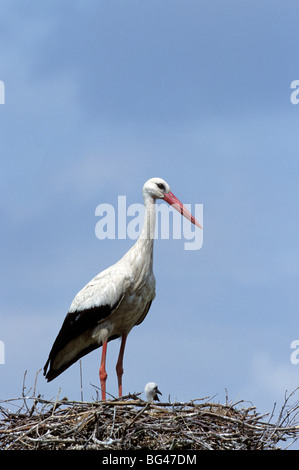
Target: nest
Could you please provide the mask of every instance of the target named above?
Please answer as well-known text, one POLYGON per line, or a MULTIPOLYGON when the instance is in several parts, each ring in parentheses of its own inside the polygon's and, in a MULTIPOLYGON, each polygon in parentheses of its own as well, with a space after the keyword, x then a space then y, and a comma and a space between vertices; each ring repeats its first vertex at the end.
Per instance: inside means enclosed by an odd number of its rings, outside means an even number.
POLYGON ((115 451, 116 450, 169 450, 173 451, 196 450, 271 450, 278 449, 278 443, 283 443, 286 449, 298 439, 299 427, 296 422, 299 405, 289 406, 288 402, 294 391, 285 401, 276 423, 271 423, 274 413, 263 415, 258 414, 254 406, 246 407, 244 402, 220 404, 211 402, 211 399, 198 399, 185 403, 149 403, 141 400, 137 394, 107 401, 79 402, 60 399, 46 400, 40 396, 25 396, 0 402, 0 450, 86 450, 90 449, 115 451))

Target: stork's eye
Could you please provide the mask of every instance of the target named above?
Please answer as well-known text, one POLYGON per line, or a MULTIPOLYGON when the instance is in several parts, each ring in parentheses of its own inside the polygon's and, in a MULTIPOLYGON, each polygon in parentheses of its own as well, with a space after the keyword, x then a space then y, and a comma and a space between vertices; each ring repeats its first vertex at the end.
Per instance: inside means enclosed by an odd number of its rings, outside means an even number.
POLYGON ((165 185, 162 183, 157 183, 158 188, 164 191, 166 190, 165 185))

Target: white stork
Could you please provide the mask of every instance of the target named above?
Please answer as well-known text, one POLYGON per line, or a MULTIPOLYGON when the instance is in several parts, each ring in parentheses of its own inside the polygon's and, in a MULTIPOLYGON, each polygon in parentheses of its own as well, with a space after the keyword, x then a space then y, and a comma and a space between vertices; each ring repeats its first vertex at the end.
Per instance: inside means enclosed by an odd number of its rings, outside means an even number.
POLYGON ((137 241, 125 255, 115 264, 97 275, 77 294, 72 303, 50 352, 48 359, 44 367, 44 374, 47 380, 51 381, 59 375, 79 359, 93 350, 102 346, 101 362, 99 372, 101 387, 102 400, 106 400, 106 383, 107 375, 105 366, 107 347, 107 343, 111 340, 121 337, 121 343, 116 368, 119 398, 122 394, 123 359, 126 340, 130 330, 144 320, 155 297, 155 278, 153 272, 153 245, 155 226, 155 205, 156 199, 162 199, 171 205, 196 226, 203 228, 172 193, 168 184, 162 178, 151 178, 143 185, 143 196, 145 207, 145 217, 143 229, 137 241))

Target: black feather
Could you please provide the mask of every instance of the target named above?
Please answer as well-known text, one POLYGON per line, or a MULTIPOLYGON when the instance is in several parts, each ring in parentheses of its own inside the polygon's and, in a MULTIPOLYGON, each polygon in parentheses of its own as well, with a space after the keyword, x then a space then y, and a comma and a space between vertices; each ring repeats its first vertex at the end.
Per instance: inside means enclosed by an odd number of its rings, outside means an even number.
MULTIPOLYGON (((68 343, 88 331, 92 332, 93 329, 103 320, 110 316, 115 308, 108 305, 98 307, 94 307, 81 311, 69 312, 66 316, 61 328, 55 340, 44 368, 44 374, 47 380, 51 381, 69 367, 80 358, 97 348, 101 346, 101 344, 97 343, 92 344, 82 350, 68 362, 58 369, 53 369, 53 363, 58 353, 67 346, 68 343), (49 370, 47 370, 49 365, 49 370)), ((109 338, 108 341, 118 338, 116 335, 109 338)))

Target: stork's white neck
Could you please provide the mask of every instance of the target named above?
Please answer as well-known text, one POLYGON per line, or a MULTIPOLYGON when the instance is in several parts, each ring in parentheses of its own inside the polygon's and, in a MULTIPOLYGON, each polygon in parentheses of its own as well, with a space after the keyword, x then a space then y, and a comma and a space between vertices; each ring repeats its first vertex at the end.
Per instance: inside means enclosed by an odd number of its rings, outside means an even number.
POLYGON ((124 255, 123 259, 128 260, 130 265, 134 267, 136 277, 139 282, 143 282, 145 276, 148 276, 153 270, 153 246, 155 231, 155 220, 156 218, 155 201, 152 197, 144 197, 145 215, 143 227, 140 235, 138 239, 128 252, 124 255))
POLYGON ((140 235, 136 243, 132 248, 134 255, 136 265, 140 265, 139 267, 140 271, 139 276, 141 280, 144 276, 149 274, 153 269, 153 247, 155 231, 155 225, 156 213, 155 202, 152 198, 148 197, 144 198, 145 210, 145 215, 143 227, 140 235), (141 263, 136 263, 137 259, 139 259, 141 263))
POLYGON ((153 244, 155 233, 156 212, 155 201, 154 199, 149 197, 145 197, 144 199, 145 211, 145 215, 143 228, 139 238, 141 240, 147 240, 151 242, 153 244))

